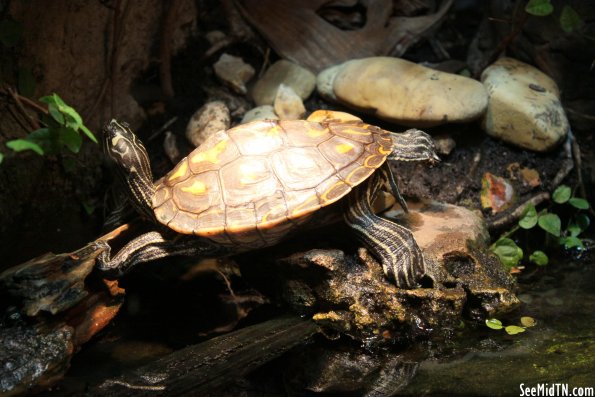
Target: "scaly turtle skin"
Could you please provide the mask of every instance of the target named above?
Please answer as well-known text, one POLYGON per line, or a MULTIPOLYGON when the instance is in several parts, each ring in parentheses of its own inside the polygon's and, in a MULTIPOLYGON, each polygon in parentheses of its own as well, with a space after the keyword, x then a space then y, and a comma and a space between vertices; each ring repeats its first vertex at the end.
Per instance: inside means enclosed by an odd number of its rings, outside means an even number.
POLYGON ((186 157, 170 172, 154 184, 146 151, 138 139, 125 124, 112 120, 105 128, 104 135, 107 153, 119 164, 137 210, 178 234, 172 241, 159 232, 150 232, 132 241, 110 260, 108 249, 99 260, 100 268, 122 273, 138 263, 176 254, 208 256, 230 254, 275 244, 309 220, 314 212, 349 196, 344 205, 344 219, 359 238, 382 263, 385 273, 400 288, 413 288, 426 271, 424 257, 408 229, 373 214, 370 205, 376 193, 385 182, 389 183, 398 200, 404 204, 389 168, 385 163, 387 158, 408 161, 436 160, 433 143, 428 135, 418 130, 409 130, 402 134, 395 134, 365 123, 353 116, 339 112, 317 111, 308 120, 256 121, 216 133, 186 157))

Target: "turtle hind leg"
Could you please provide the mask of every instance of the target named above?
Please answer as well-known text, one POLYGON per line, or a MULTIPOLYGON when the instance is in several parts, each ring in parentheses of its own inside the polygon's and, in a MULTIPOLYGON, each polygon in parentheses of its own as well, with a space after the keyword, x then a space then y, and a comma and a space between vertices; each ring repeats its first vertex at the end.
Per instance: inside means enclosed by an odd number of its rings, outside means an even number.
POLYGON ((424 257, 411 232, 404 227, 374 214, 371 208, 371 200, 378 188, 379 181, 376 175, 371 177, 366 183, 355 189, 353 193, 348 196, 344 217, 348 225, 369 250, 382 264, 384 272, 388 279, 400 288, 409 289, 419 286, 419 282, 426 272, 426 266, 424 257))
POLYGON ((225 254, 225 248, 217 245, 209 240, 199 238, 195 236, 184 236, 173 239, 166 239, 162 234, 157 231, 152 231, 134 238, 118 251, 115 255, 111 256, 111 248, 107 242, 102 240, 95 243, 105 250, 98 256, 96 267, 110 277, 118 277, 127 273, 134 267, 139 264, 171 256, 195 256, 199 258, 225 254))

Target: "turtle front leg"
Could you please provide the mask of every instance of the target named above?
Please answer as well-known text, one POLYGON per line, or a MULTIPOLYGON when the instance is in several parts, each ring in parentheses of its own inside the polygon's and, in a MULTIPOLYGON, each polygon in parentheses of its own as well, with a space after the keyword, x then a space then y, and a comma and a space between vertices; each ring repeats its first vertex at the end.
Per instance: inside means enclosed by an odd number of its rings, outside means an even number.
POLYGON ((119 277, 129 272, 132 268, 138 264, 147 262, 171 256, 193 256, 201 258, 212 256, 217 256, 226 254, 226 249, 206 239, 199 238, 195 236, 183 236, 172 239, 166 239, 162 234, 157 231, 152 231, 139 236, 129 242, 114 255, 111 257, 111 248, 107 242, 102 240, 96 242, 100 247, 106 249, 97 257, 97 268, 111 277, 119 277))
POLYGON ((391 221, 380 217, 373 213, 371 206, 372 199, 378 189, 379 181, 377 176, 372 176, 368 181, 354 190, 348 197, 344 215, 345 221, 370 252, 381 262, 385 274, 390 281, 400 288, 409 289, 419 286, 419 281, 426 272, 426 265, 424 257, 411 232, 406 228, 391 221))

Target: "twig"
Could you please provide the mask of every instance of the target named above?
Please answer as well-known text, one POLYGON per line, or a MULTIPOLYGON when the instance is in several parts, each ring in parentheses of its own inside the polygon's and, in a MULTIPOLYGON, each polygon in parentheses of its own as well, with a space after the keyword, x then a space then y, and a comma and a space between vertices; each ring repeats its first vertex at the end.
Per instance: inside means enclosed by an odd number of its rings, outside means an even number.
POLYGON ((162 127, 151 135, 149 136, 148 141, 151 141, 155 139, 162 133, 166 130, 174 123, 178 120, 178 116, 175 116, 170 119, 162 125, 162 127))
POLYGON ((47 115, 49 113, 47 107, 45 107, 26 97, 14 92, 15 97, 25 105, 39 112, 47 115))
MULTIPOLYGON (((492 64, 499 56, 515 39, 521 32, 524 25, 529 15, 521 6, 525 3, 522 1, 517 1, 514 13, 521 12, 522 14, 519 20, 514 14, 513 16, 513 29, 511 33, 507 36, 503 38, 497 47, 483 64, 481 68, 478 69, 478 73, 481 73, 486 66, 492 64), (517 21, 516 24, 514 22, 517 21)), ((480 76, 474 76, 477 78, 480 76)))
MULTIPOLYGON (((39 122, 33 117, 28 114, 24 107, 21 101, 21 97, 10 87, 5 88, 14 101, 17 107, 20 111, 27 119, 32 129, 36 130, 40 128, 39 122)), ((47 115, 47 108, 45 112, 47 115)))
MULTIPOLYGON (((537 206, 543 202, 549 200, 550 196, 549 192, 541 192, 527 200, 520 205, 513 211, 502 217, 488 221, 488 229, 491 231, 501 228, 515 222, 522 217, 526 210, 529 205, 537 206)), ((508 232, 511 234, 512 230, 508 232)))
POLYGON ((9 105, 5 108, 7 108, 9 112, 12 116, 15 121, 19 124, 24 131, 29 131, 30 127, 31 126, 26 125, 25 123, 19 115, 20 114, 17 114, 11 105, 9 105))

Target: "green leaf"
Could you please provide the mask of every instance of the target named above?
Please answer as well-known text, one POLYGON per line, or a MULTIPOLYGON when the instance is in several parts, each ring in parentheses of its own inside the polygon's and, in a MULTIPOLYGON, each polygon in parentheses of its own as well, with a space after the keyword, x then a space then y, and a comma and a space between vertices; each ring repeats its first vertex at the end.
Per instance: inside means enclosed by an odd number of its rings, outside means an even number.
POLYGON ((564 32, 569 33, 583 25, 583 21, 578 14, 573 8, 568 5, 564 5, 561 12, 559 22, 560 20, 560 26, 564 32))
POLYGON ((99 143, 98 142, 96 138, 92 132, 84 125, 81 125, 80 128, 83 131, 87 137, 95 143, 99 143))
POLYGON ((557 237, 561 236, 560 235, 561 227, 561 221, 558 215, 550 213, 542 214, 538 219, 538 224, 542 229, 551 234, 557 237))
POLYGON ((512 325, 505 327, 505 331, 510 335, 513 335, 525 332, 526 329, 524 327, 514 326, 516 325, 512 325))
POLYGON ((39 101, 45 103, 49 105, 55 105, 57 108, 58 106, 56 99, 55 93, 54 95, 44 96, 40 98, 39 97, 39 101))
POLYGON ((65 121, 64 116, 62 113, 55 104, 49 104, 48 107, 49 114, 51 115, 53 119, 61 125, 65 125, 65 121))
POLYGON ((68 105, 56 94, 54 94, 54 99, 56 102, 60 111, 66 116, 67 122, 67 126, 78 130, 83 123, 81 117, 75 109, 68 105))
POLYGON ((550 15, 553 11, 553 7, 550 0, 529 0, 525 8, 525 11, 530 14, 536 16, 545 16, 550 15))
POLYGON ((29 134, 27 139, 33 141, 37 142, 48 141, 50 140, 50 129, 48 128, 41 128, 36 130, 35 130, 30 133, 29 134))
POLYGON ((36 143, 25 139, 17 139, 6 142, 6 146, 16 152, 20 152, 26 150, 31 150, 40 155, 43 155, 44 153, 43 149, 36 143))
POLYGON ((509 268, 515 267, 523 257, 523 252, 521 248, 512 240, 508 238, 501 238, 495 242, 490 248, 491 251, 498 256, 503 265, 509 268))
POLYGON ((23 26, 19 23, 11 19, 0 19, 0 42, 6 47, 13 47, 18 43, 21 38, 23 30, 23 26))
POLYGON ((4 156, 1 152, 0 154, 0 164, 1 164, 4 158, 4 156))
POLYGON ((532 317, 526 316, 522 316, 524 317, 521 317, 520 321, 523 327, 532 327, 536 325, 536 320, 532 317))
POLYGON ((78 132, 71 128, 64 127, 59 129, 59 139, 60 143, 66 146, 70 151, 74 153, 78 153, 82 144, 82 136, 78 132))
POLYGON ((489 319, 487 319, 486 318, 485 323, 489 328, 497 330, 504 328, 500 320, 493 318, 489 319))
POLYGON ((46 155, 52 152, 52 139, 50 129, 46 128, 41 128, 36 130, 29 133, 26 139, 39 145, 43 150, 46 155))
POLYGON ((53 102, 58 106, 62 108, 63 107, 69 107, 62 99, 58 94, 54 93, 51 95, 53 102))
POLYGON ((543 251, 537 250, 530 255, 529 260, 539 266, 544 266, 548 264, 549 260, 547 256, 543 251))
POLYGON ((560 239, 560 244, 564 245, 565 249, 570 249, 577 248, 581 250, 584 250, 584 246, 582 242, 578 237, 572 236, 567 236, 569 237, 564 237, 560 239))
POLYGON ((575 217, 575 221, 577 225, 581 228, 581 231, 584 231, 589 227, 590 223, 590 219, 588 215, 584 213, 578 213, 575 217))
POLYGON ((582 231, 580 227, 580 226, 575 223, 570 223, 566 231, 570 236, 575 237, 579 236, 582 231))
POLYGON ((26 68, 22 68, 18 70, 18 87, 19 93, 27 97, 31 97, 34 93, 36 84, 35 78, 32 73, 30 69, 26 68))
POLYGON ((570 187, 565 185, 560 185, 559 187, 554 190, 552 197, 553 201, 560 204, 564 203, 570 199, 572 193, 570 187))
POLYGON ((521 228, 526 229, 530 229, 534 227, 537 223, 538 218, 537 216, 537 212, 534 205, 530 203, 527 208, 524 215, 523 216, 519 221, 518 223, 521 228))
POLYGON ((589 209, 589 204, 587 200, 581 198, 573 197, 568 200, 569 204, 578 209, 580 209, 584 210, 589 209))

